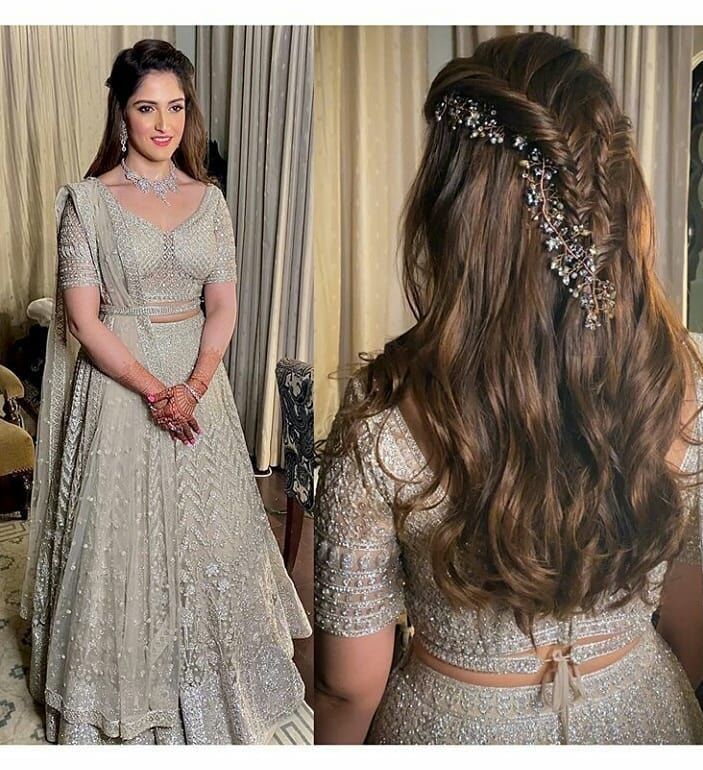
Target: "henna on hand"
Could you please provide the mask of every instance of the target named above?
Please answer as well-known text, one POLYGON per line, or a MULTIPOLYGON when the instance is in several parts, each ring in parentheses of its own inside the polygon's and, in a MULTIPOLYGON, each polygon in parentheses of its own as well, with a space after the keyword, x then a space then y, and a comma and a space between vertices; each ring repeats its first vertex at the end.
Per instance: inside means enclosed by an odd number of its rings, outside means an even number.
POLYGON ((196 439, 188 423, 177 423, 170 432, 174 438, 181 440, 185 444, 191 445, 195 444, 196 439))
POLYGON ((159 426, 168 430, 186 443, 194 443, 193 431, 200 433, 200 427, 193 416, 193 412, 197 402, 193 396, 183 384, 168 387, 163 390, 148 397, 152 417, 159 426))
POLYGON ((114 376, 115 380, 129 389, 142 395, 147 401, 153 418, 157 425, 170 433, 174 437, 188 444, 194 444, 193 431, 201 433, 199 426, 193 415, 194 408, 197 402, 191 393, 182 385, 168 387, 151 373, 136 359, 132 359, 124 366, 123 370, 114 376))
POLYGON ((170 387, 171 395, 168 405, 174 416, 180 423, 192 417, 197 402, 190 392, 181 384, 170 387))
POLYGON ((126 364, 122 370, 113 376, 113 379, 129 389, 143 396, 147 396, 162 390, 164 388, 164 384, 152 374, 136 359, 133 359, 126 364))
POLYGON ((204 347, 200 352, 194 368, 187 382, 202 397, 207 390, 214 374, 222 359, 223 353, 213 347, 204 347))

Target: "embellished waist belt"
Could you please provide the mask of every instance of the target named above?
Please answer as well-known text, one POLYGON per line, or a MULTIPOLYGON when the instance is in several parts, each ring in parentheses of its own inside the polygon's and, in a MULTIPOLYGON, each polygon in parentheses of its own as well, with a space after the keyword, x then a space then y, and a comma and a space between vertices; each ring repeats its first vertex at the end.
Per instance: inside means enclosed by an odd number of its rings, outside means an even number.
POLYGON ((200 308, 200 297, 187 300, 172 302, 153 303, 145 305, 121 306, 101 303, 100 308, 100 313, 119 315, 166 315, 188 311, 200 308))

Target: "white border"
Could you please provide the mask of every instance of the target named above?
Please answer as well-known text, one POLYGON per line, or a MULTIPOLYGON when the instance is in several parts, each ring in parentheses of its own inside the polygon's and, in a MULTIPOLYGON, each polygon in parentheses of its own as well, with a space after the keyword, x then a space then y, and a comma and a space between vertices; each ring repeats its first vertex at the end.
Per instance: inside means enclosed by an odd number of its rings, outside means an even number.
POLYGON ((0 24, 117 24, 199 25, 208 24, 379 24, 426 25, 575 24, 644 24, 689 25, 703 24, 703 3, 669 0, 663 3, 632 4, 615 3, 610 0, 590 0, 586 3, 566 3, 555 0, 503 0, 499 4, 448 0, 356 0, 347 3, 313 0, 294 2, 282 0, 257 0, 253 2, 226 3, 221 0, 199 0, 187 3, 164 0, 148 3, 138 0, 116 0, 103 4, 87 1, 57 3, 50 0, 34 0, 30 3, 5 2, 0 13, 0 24))

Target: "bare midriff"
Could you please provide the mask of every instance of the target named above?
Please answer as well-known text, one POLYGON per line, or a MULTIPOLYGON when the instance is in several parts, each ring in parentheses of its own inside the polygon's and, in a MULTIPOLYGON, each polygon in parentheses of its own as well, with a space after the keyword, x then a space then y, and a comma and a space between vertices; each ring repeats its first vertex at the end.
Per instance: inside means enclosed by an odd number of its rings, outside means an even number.
POLYGON ((159 323, 173 321, 184 320, 199 314, 200 310, 196 308, 192 310, 183 311, 179 313, 165 315, 149 316, 150 320, 154 323, 159 323))
POLYGON ((163 323, 184 320, 198 315, 201 311, 199 305, 193 308, 182 310, 177 310, 178 305, 183 306, 183 302, 178 300, 171 301, 163 301, 156 303, 165 310, 168 310, 170 306, 174 307, 174 312, 170 313, 161 313, 148 316, 153 323, 163 323))
MULTIPOLYGON (((437 658, 427 651, 417 637, 412 639, 412 654, 421 662, 440 673, 466 683, 482 686, 511 687, 538 685, 554 680, 554 665, 547 659, 558 650, 565 654, 579 645, 607 640, 612 635, 599 635, 576 640, 569 645, 557 644, 539 646, 528 653, 518 653, 505 657, 516 658, 536 655, 545 661, 541 669, 533 673, 499 673, 475 671, 454 666, 437 658)), ((621 659, 639 643, 641 637, 637 637, 625 645, 615 650, 586 660, 578 664, 578 670, 581 675, 591 673, 605 668, 621 659)))

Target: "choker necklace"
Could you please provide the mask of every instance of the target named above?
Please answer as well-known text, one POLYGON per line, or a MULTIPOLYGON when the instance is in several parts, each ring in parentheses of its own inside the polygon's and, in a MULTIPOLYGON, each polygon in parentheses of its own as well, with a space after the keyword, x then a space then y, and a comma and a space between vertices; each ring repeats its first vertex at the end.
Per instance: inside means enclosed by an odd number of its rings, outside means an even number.
POLYGON ((120 162, 126 179, 131 182, 144 193, 152 192, 167 205, 171 205, 165 196, 170 191, 175 192, 178 188, 176 181, 175 170, 175 165, 171 159, 170 164, 170 170, 168 175, 162 179, 151 180, 139 175, 135 172, 127 167, 124 158, 120 162))

